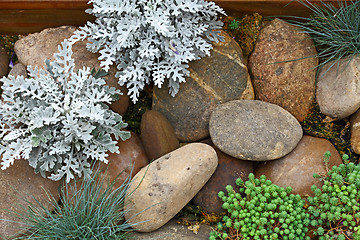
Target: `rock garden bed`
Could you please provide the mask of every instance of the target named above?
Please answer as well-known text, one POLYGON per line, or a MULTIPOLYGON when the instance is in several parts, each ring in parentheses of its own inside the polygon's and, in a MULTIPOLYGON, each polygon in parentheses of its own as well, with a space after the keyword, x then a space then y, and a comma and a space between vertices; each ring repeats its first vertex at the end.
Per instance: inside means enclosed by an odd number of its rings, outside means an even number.
MULTIPOLYGON (((107 187, 105 192, 123 188, 127 196, 112 200, 126 206, 119 220, 126 231, 127 224, 134 224, 133 239, 359 239, 360 233, 359 195, 360 181, 357 165, 360 152, 360 145, 358 125, 360 120, 359 59, 357 55, 340 57, 331 69, 332 60, 317 71, 326 58, 317 57, 322 45, 315 46, 309 34, 302 32, 299 27, 278 18, 265 20, 258 14, 242 16, 222 16, 223 28, 219 35, 224 41, 213 42, 210 55, 188 62, 186 82, 180 84, 164 82, 162 86, 156 80, 143 80, 144 86, 136 88, 132 85, 119 87, 116 65, 101 62, 104 55, 88 51, 86 41, 79 41, 78 27, 68 26, 50 28, 26 36, 1 38, 5 46, 0 53, 0 74, 17 83, 3 81, 2 110, 11 109, 20 120, 26 118, 19 109, 27 110, 42 101, 60 98, 60 102, 47 105, 30 114, 28 124, 51 130, 38 133, 35 126, 31 130, 32 143, 46 158, 33 158, 33 152, 17 153, 26 140, 21 124, 9 127, 15 129, 11 136, 3 134, 0 146, 12 141, 11 150, 3 151, 2 170, 0 174, 0 236, 6 239, 25 239, 28 228, 14 222, 19 220, 12 211, 22 211, 20 206, 43 206, 43 210, 34 214, 61 216, 59 208, 69 206, 77 200, 70 196, 92 184, 71 188, 70 178, 81 179, 90 168, 84 156, 92 159, 101 170, 99 174, 117 182, 107 187), (65 160, 56 165, 68 150, 65 146, 51 145, 53 154, 43 147, 54 139, 57 132, 64 135, 64 145, 68 136, 77 136, 72 151, 88 151, 72 161, 67 169, 65 160), (60 103, 64 105, 63 118, 61 114, 56 115, 62 122, 51 115, 48 108, 60 103), (74 118, 69 117, 67 108, 81 92, 84 96, 74 108, 74 118), (32 79, 39 73, 44 84, 34 82, 25 87, 21 80, 28 78, 30 73, 32 79), (53 96, 48 90, 62 82, 70 84, 53 96), (26 66, 37 66, 42 72, 26 70, 26 66), (95 139, 97 148, 87 150, 87 146, 95 139), (84 79, 83 75, 94 82, 85 80, 77 85, 74 79, 84 79), (102 77, 106 80, 107 88, 102 91, 102 77), (39 98, 34 103, 28 96, 32 94, 39 98), (25 98, 26 104, 11 108, 25 98), (102 65, 109 73, 98 72, 102 65), (64 181, 51 181, 49 176, 56 180, 64 176, 64 181), (107 149, 98 147, 106 140, 107 149), (102 128, 103 134, 94 131, 96 127, 102 128), (62 75, 71 75, 68 80, 62 80, 62 75), (71 48, 63 42, 70 38, 71 48), (104 118, 99 120, 98 112, 103 112, 104 118), (115 99, 118 89, 123 93, 115 99), (46 76, 55 81, 50 85, 46 76), (58 121, 58 125, 52 128, 52 123, 58 121), (71 199, 68 206, 64 198, 71 199)), ((181 51, 186 52, 179 42, 170 40, 166 48, 175 59, 181 51)), ((137 70, 138 77, 158 79, 162 77, 137 70)), ((157 53, 155 49, 141 49, 148 54, 146 60, 157 53)), ((96 239, 93 235, 77 235, 79 239, 96 239)), ((9 121, 1 125, 3 133, 7 131, 9 121)), ((8 119, 9 113, 1 112, 0 116, 8 119)), ((114 236, 106 235, 110 239, 128 239, 114 236)), ((163 76, 175 78, 174 73, 163 76)), ((94 218, 102 213, 92 212, 94 218)), ((176 79, 182 79, 181 70, 176 79)), ((29 234, 38 234, 34 228, 29 234)), ((359 6, 351 10, 360 12, 359 6)))

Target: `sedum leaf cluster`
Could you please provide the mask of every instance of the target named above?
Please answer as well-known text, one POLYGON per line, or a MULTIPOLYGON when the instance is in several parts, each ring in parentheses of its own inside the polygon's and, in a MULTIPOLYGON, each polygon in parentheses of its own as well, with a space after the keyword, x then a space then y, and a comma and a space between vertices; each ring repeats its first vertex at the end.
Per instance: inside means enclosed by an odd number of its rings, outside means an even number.
POLYGON ((111 133, 117 141, 120 137, 123 141, 130 137, 129 133, 122 130, 126 125, 119 114, 115 113, 106 105, 115 99, 116 94, 122 94, 117 89, 105 86, 105 80, 101 78, 102 72, 96 73, 85 67, 75 72, 72 56, 71 44, 65 40, 59 47, 59 53, 54 54, 55 62, 46 61, 47 70, 29 67, 29 78, 9 76, 2 78, 2 101, 0 101, 0 155, 2 155, 1 169, 5 170, 18 159, 24 159, 28 161, 29 165, 44 176, 47 171, 52 173, 49 178, 56 181, 65 176, 68 183, 75 175, 90 174, 90 160, 107 163, 107 151, 114 152, 119 152, 116 141, 112 139, 111 133))
POLYGON ((319 238, 319 240, 333 239, 342 240, 349 239, 360 240, 360 166, 353 163, 348 163, 337 166, 333 166, 331 170, 330 169, 325 177, 314 173, 314 177, 319 178, 324 184, 321 189, 313 185, 312 187, 315 197, 308 197, 309 205, 308 209, 312 218, 311 225, 316 228, 314 232, 319 238))
POLYGON ((136 102, 139 95, 139 91, 152 81, 157 87, 161 88, 162 84, 167 80, 170 94, 174 97, 179 90, 179 84, 185 81, 185 77, 189 75, 187 63, 209 55, 212 48, 211 41, 217 42, 223 39, 216 30, 221 28, 223 23, 217 20, 217 13, 226 15, 224 11, 214 3, 202 0, 90 0, 88 4, 93 3, 93 8, 85 11, 97 17, 94 23, 89 22, 74 33, 69 41, 74 42, 87 39, 91 42, 87 44, 88 51, 100 53, 101 66, 107 71, 111 65, 116 64, 118 71, 116 75, 121 86, 125 85, 133 102, 136 102))
POLYGON ((298 195, 291 194, 291 187, 283 188, 274 184, 263 175, 259 179, 255 178, 253 173, 250 173, 248 181, 244 182, 240 178, 236 180, 236 185, 239 186, 239 192, 235 191, 231 185, 226 186, 227 194, 221 191, 217 194, 224 202, 222 206, 228 213, 223 218, 223 223, 218 223, 217 230, 210 233, 209 240, 222 239, 242 239, 246 240, 261 239, 295 239, 297 240, 310 239, 306 234, 308 230, 307 226, 310 224, 310 216, 304 207, 305 201, 298 195))

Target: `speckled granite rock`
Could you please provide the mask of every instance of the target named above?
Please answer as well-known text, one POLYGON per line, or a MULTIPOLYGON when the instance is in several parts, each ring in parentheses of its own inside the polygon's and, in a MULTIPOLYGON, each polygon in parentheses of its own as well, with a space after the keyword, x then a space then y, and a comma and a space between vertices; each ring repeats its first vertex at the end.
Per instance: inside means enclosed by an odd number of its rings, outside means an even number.
POLYGON ((16 77, 18 76, 22 76, 26 77, 27 75, 27 70, 25 66, 21 63, 18 63, 14 65, 14 67, 10 70, 9 75, 12 75, 16 77))
POLYGON ((257 99, 275 104, 280 106, 295 116, 297 120, 301 122, 310 112, 315 96, 315 86, 316 68, 318 61, 316 57, 311 57, 316 55, 316 49, 309 35, 301 32, 296 27, 291 25, 280 19, 274 19, 266 26, 261 30, 253 52, 250 56, 248 65, 250 74, 251 74, 257 99), (283 62, 295 59, 302 59, 297 61, 283 62))
POLYGON ((302 129, 298 121, 288 112, 279 106, 269 103, 256 100, 234 100, 217 106, 211 116, 209 126, 211 138, 214 144, 222 151, 230 156, 245 160, 260 161, 273 160, 284 156, 293 150, 302 137, 302 129))
MULTIPOLYGON (((131 233, 131 239, 138 240, 148 240, 152 239, 163 240, 207 240, 212 229, 210 226, 203 224, 199 225, 197 234, 192 231, 186 226, 177 224, 175 219, 169 220, 169 222, 159 229, 149 233, 141 233, 139 232, 131 233)), ((194 230, 198 226, 193 226, 194 230)))

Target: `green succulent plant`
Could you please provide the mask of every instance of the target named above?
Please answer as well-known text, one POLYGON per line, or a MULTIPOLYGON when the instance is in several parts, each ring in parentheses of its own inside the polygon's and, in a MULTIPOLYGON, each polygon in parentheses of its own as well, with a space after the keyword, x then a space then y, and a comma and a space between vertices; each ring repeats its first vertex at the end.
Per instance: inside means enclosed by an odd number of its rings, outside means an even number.
MULTIPOLYGON (((308 209, 311 215, 311 225, 315 227, 314 234, 317 235, 319 240, 333 239, 342 240, 352 239, 356 240, 360 240, 360 166, 353 163, 348 163, 347 160, 348 157, 344 154, 343 159, 346 164, 342 164, 338 166, 334 166, 324 175, 314 174, 314 178, 319 178, 324 184, 321 189, 314 185, 311 188, 315 195, 314 197, 308 197, 309 206, 308 209)), ((327 158, 330 157, 327 153, 327 158)))
POLYGON ((239 192, 235 191, 231 185, 226 186, 227 195, 221 191, 217 194, 224 202, 222 206, 228 213, 222 218, 223 222, 217 224, 217 230, 210 233, 209 240, 222 239, 249 239, 298 239, 296 240, 310 239, 306 234, 308 230, 307 226, 310 224, 310 216, 304 207, 305 201, 298 195, 291 194, 292 187, 283 188, 274 184, 263 175, 258 179, 251 173, 249 176, 249 180, 244 183, 242 179, 238 178, 235 185, 239 186, 239 192))
POLYGON ((238 29, 240 24, 240 22, 236 20, 232 20, 229 24, 228 27, 233 30, 238 29))

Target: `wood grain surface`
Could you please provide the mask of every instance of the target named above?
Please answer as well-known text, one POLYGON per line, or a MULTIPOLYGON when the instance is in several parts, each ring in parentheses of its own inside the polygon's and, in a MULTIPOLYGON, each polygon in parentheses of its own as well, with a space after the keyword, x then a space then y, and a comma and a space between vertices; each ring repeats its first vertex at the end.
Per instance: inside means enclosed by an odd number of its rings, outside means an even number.
MULTIPOLYGON (((0 34, 24 34, 37 32, 49 27, 57 27, 63 25, 72 25, 77 26, 84 25, 88 20, 93 21, 94 17, 85 13, 84 10, 91 7, 87 4, 88 0, 4 0, 0 0, 0 34)), ((309 10, 298 2, 289 0, 215 0, 215 2, 229 14, 241 15, 246 14, 250 14, 256 12, 264 16, 282 15, 307 16, 311 13, 309 10)), ((325 0, 322 2, 337 4, 338 0, 325 0)), ((310 0, 311 3, 319 4, 321 0, 310 0)))

